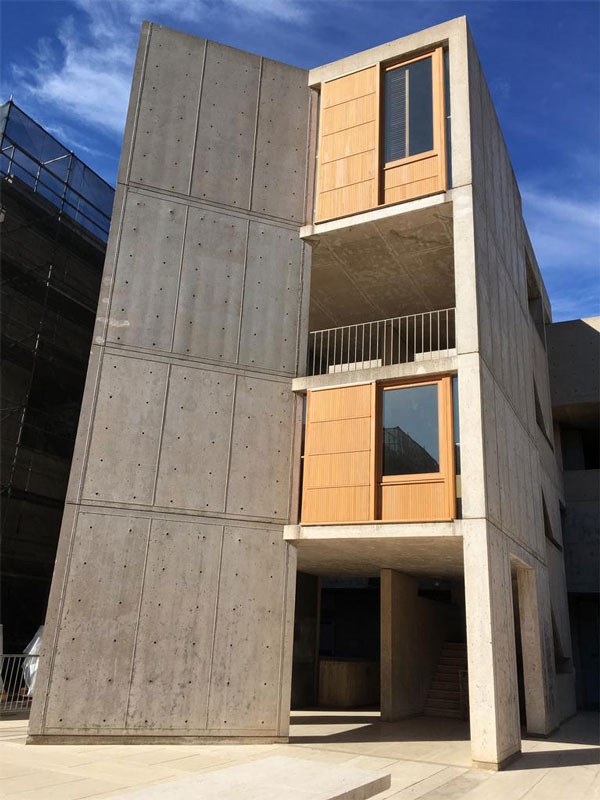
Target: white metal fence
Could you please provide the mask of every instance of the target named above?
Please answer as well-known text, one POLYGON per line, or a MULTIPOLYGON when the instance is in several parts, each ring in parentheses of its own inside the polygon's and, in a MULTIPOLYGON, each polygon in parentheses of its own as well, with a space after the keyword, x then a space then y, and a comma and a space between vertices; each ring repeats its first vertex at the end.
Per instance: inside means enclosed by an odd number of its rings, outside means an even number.
POLYGON ((445 309, 310 332, 309 337, 309 346, 307 370, 308 375, 344 372, 438 358, 455 354, 455 308, 445 309))
POLYGON ((2 654, 0 658, 0 713, 7 712, 16 712, 28 709, 31 705, 36 672, 39 656, 24 654, 2 654))

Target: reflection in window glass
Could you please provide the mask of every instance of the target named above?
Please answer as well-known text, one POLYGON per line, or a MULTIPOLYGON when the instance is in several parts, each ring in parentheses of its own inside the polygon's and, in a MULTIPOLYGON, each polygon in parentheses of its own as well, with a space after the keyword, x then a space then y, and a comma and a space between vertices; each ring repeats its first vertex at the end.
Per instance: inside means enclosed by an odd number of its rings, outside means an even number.
POLYGON ((438 389, 438 385, 424 385, 383 391, 383 475, 397 475, 431 473, 439 473, 438 389))
POLYGON ((389 70, 385 73, 385 162, 387 163, 428 151, 433 149, 433 109, 432 86, 432 61, 430 57, 402 67, 389 70))

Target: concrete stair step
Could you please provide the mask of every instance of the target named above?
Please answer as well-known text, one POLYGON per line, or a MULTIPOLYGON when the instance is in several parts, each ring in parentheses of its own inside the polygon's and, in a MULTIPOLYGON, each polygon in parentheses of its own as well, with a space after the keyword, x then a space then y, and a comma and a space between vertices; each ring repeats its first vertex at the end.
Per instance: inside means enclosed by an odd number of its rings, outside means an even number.
POLYGON ((458 698, 448 699, 441 699, 428 697, 425 708, 435 709, 433 708, 442 709, 459 709, 460 706, 458 698))
POLYGON ((454 689, 450 690, 440 689, 436 689, 432 687, 428 695, 428 700, 436 700, 441 699, 452 700, 458 703, 460 700, 460 694, 459 690, 454 689))
POLYGON ((446 709, 430 709, 426 706, 424 711, 424 715, 429 716, 436 717, 455 718, 459 719, 463 716, 460 710, 446 709))
POLYGON ((437 665, 437 670, 436 674, 445 674, 455 676, 458 678, 460 672, 462 668, 460 666, 453 664, 443 664, 441 663, 437 665))
POLYGON ((371 798, 391 788, 391 774, 352 768, 345 765, 299 758, 272 756, 245 764, 227 767, 200 773, 191 778, 177 779, 135 791, 128 791, 115 795, 115 800, 198 800, 279 800, 285 797, 301 797, 307 800, 353 800, 371 798))
POLYGON ((438 664, 441 665, 457 666, 461 669, 465 669, 467 666, 467 659, 459 657, 449 656, 442 655, 439 660, 438 664))
POLYGON ((457 682, 450 682, 442 680, 434 680, 431 685, 430 690, 433 691, 447 691, 451 692, 460 693, 460 684, 457 682))

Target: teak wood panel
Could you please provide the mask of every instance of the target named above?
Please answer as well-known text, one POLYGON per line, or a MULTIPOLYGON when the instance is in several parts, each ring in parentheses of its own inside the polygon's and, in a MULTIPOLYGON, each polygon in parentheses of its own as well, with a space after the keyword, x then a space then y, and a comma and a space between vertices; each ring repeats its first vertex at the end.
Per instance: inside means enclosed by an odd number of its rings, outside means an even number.
POLYGON ((315 221, 320 222, 444 191, 447 187, 443 66, 443 48, 439 47, 432 51, 383 67, 379 64, 322 84, 315 221), (383 75, 387 71, 424 58, 432 59, 433 147, 431 151, 387 164, 380 164, 381 140, 383 136, 383 115, 381 111, 381 90, 383 75))
POLYGON ((307 398, 302 514, 302 524, 363 521, 372 517, 374 508, 373 438, 375 398, 373 383, 309 392, 307 398))
POLYGON ((419 522, 452 520, 456 514, 454 453, 451 376, 424 380, 414 380, 377 387, 375 383, 308 392, 307 401, 303 491, 301 524, 322 524, 381 521, 394 522, 419 522), (381 476, 382 453, 381 420, 382 393, 389 389, 431 384, 438 386, 439 472, 430 474, 381 476))
MULTIPOLYGON (((379 497, 379 518, 383 521, 409 522, 441 521, 454 519, 456 513, 454 451, 451 377, 446 376, 439 379, 398 384, 385 387, 382 391, 409 386, 438 385, 438 395, 439 465, 440 469, 438 473, 390 476, 378 475, 379 497)), ((379 436, 377 464, 382 465, 382 442, 379 436)))
POLYGON ((379 121, 379 73, 377 65, 355 73, 324 83, 321 90, 321 107, 316 221, 360 212, 376 206, 378 201, 379 121))

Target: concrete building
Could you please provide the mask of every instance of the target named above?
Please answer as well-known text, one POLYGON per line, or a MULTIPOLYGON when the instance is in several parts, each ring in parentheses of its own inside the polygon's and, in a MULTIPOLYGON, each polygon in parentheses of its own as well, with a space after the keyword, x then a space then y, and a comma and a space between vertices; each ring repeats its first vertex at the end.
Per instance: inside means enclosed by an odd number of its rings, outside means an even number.
POLYGON ((383 721, 418 714, 469 714, 473 763, 499 769, 521 750, 521 728, 544 737, 575 712, 575 683, 561 537, 562 478, 555 452, 548 364, 541 334, 551 319, 550 305, 522 217, 519 191, 466 20, 459 18, 308 72, 145 22, 137 57, 100 301, 29 729, 31 742, 116 741, 279 741, 287 738, 290 705, 379 703, 383 721))
POLYGON ((2 469, 0 559, 1 604, 0 609, 0 653, 20 653, 44 622, 69 475, 102 276, 114 189, 23 111, 12 100, 0 105, 1 259, 1 299, 2 317, 1 382, 2 420, 1 457, 2 469))
POLYGON ((600 317, 553 324, 546 329, 554 425, 554 438, 559 462, 563 468, 564 494, 561 500, 562 532, 573 646, 573 660, 576 674, 577 708, 595 710, 599 708, 600 659, 599 653, 600 607, 600 429, 600 317))

